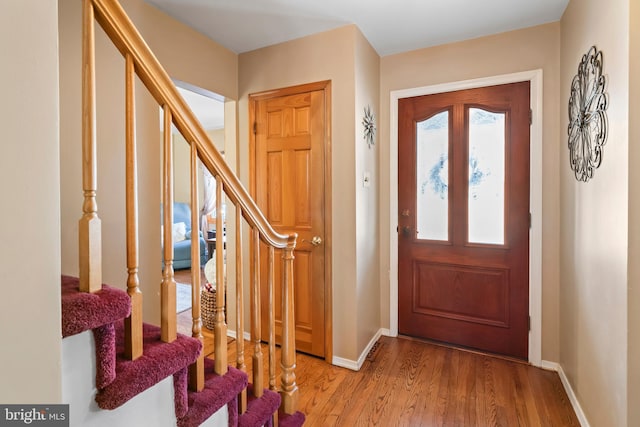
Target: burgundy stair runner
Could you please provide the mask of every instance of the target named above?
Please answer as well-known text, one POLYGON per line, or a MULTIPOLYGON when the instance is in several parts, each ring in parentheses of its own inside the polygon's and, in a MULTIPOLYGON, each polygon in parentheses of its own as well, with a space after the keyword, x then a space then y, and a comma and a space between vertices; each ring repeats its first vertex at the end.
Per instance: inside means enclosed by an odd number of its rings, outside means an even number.
MULTIPOLYGON (((280 404, 280 395, 266 389, 261 399, 249 398, 247 411, 239 417, 237 411, 237 395, 248 386, 246 374, 232 367, 222 376, 214 374, 214 361, 205 358, 205 388, 200 392, 189 392, 187 386, 188 366, 196 360, 203 346, 199 340, 179 334, 173 343, 163 343, 160 338, 160 328, 147 324, 143 325, 144 354, 133 362, 124 358, 124 320, 130 313, 130 301, 126 292, 104 285, 97 293, 83 293, 78 291, 79 279, 62 275, 62 326, 63 338, 92 329, 95 338, 97 370, 96 374, 97 402, 101 409, 116 409, 136 395, 151 387, 170 375, 174 375, 175 409, 179 427, 197 427, 227 403, 229 414, 229 425, 250 427, 266 425, 271 426, 271 415, 277 411, 280 404)), ((279 414, 279 425, 286 427, 302 426, 305 418, 301 412, 290 415, 279 414)))
MULTIPOLYGON (((220 376, 214 373, 214 361, 205 358, 205 389, 199 392, 188 392, 188 396, 189 410, 186 415, 178 420, 178 427, 193 427, 198 426, 226 404, 237 399, 237 395, 247 386, 247 377, 245 373, 230 366, 226 375, 220 376)), ((230 421, 237 418, 237 404, 229 406, 229 425, 236 426, 230 421)))
MULTIPOLYGON (((167 377, 175 374, 178 380, 182 375, 186 378, 189 365, 195 362, 203 346, 198 340, 178 334, 177 339, 171 343, 166 343, 161 340, 161 331, 159 327, 143 324, 143 355, 133 361, 124 358, 124 325, 122 320, 118 320, 115 325, 116 335, 116 378, 112 383, 99 390, 96 396, 96 401, 101 409, 114 409, 120 406, 138 394, 158 383, 167 377)), ((176 415, 183 416, 187 409, 187 400, 186 387, 175 386, 181 381, 174 381, 176 405, 176 415)))
POLYGON ((264 425, 271 426, 271 416, 279 409, 281 398, 279 394, 264 388, 262 397, 258 399, 253 396, 253 386, 251 383, 248 387, 247 396, 247 411, 239 417, 238 426, 242 427, 260 425, 260 426, 264 425))

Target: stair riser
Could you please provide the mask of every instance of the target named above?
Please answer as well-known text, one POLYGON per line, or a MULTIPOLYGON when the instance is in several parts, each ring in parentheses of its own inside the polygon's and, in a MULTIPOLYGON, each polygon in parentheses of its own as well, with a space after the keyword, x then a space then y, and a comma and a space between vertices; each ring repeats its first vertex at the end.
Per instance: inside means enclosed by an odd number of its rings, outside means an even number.
POLYGON ((92 427, 135 426, 149 425, 160 426, 176 426, 173 395, 173 378, 169 377, 159 383, 115 410, 107 411, 98 408, 95 398, 96 391, 95 382, 96 369, 95 352, 95 343, 92 331, 87 331, 64 339, 62 343, 63 382, 63 402, 70 404, 70 417, 72 426, 92 427))
MULTIPOLYGON (((115 410, 103 410, 98 407, 94 399, 96 394, 95 381, 96 366, 95 359, 95 343, 92 331, 86 331, 62 340, 63 403, 70 403, 70 414, 71 426, 86 427, 135 427, 144 426, 175 427, 177 422, 174 410, 174 395, 173 376, 168 377, 115 410)), ((228 427, 228 412, 225 405, 201 426, 210 427, 228 427)))

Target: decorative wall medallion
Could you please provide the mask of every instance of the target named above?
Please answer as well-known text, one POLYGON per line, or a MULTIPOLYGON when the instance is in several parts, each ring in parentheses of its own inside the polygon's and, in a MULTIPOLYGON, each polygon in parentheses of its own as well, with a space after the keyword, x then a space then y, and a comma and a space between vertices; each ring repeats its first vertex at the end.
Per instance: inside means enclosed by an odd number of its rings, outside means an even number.
POLYGON ((605 92, 606 78, 602 73, 603 63, 603 54, 593 45, 582 58, 577 72, 572 81, 568 109, 569 116, 568 135, 568 146, 570 153, 570 165, 578 181, 586 182, 593 177, 594 170, 601 165, 603 147, 607 138, 607 119, 606 110, 608 106, 608 98, 605 92))
POLYGON ((364 128, 363 133, 363 137, 367 143, 369 148, 375 143, 374 139, 375 135, 375 119, 369 105, 364 110, 364 115, 362 123, 364 128))

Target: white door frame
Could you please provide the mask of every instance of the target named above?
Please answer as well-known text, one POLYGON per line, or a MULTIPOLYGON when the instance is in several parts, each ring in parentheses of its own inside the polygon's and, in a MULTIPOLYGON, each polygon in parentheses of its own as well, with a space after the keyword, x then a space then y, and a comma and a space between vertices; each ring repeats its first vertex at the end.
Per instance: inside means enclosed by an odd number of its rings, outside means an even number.
POLYGON ((532 221, 530 232, 529 255, 529 313, 531 320, 528 361, 535 366, 541 366, 542 302, 542 151, 542 111, 543 73, 541 69, 529 71, 414 88, 390 91, 390 204, 390 253, 389 257, 390 299, 390 336, 398 336, 398 233, 394 225, 398 225, 398 101, 403 98, 525 81, 530 81, 530 105, 533 123, 530 127, 530 206, 532 221))

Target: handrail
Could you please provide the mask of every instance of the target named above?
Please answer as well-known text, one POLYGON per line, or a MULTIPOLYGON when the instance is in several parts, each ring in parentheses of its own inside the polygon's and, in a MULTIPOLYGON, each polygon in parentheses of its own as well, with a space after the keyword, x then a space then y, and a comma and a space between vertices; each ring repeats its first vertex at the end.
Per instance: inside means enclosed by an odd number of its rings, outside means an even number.
MULTIPOLYGON (((270 300, 269 386, 275 390, 275 327, 273 274, 274 270, 274 248, 282 249, 282 332, 280 378, 281 409, 288 415, 296 411, 298 395, 295 372, 295 333, 293 263, 297 234, 283 235, 275 231, 240 181, 224 160, 174 85, 117 0, 83 0, 83 156, 84 192, 83 215, 80 222, 80 252, 81 291, 92 292, 98 290, 100 274, 100 221, 97 215, 95 154, 96 150, 95 128, 94 19, 99 24, 125 59, 126 78, 127 244, 128 293, 131 297, 133 314, 127 320, 127 358, 134 359, 142 353, 142 296, 138 288, 137 195, 135 145, 134 73, 138 76, 164 112, 164 130, 162 176, 164 266, 161 287, 161 339, 168 343, 176 340, 176 285, 173 268, 172 208, 173 204, 173 166, 171 124, 175 125, 190 146, 192 224, 198 221, 196 162, 198 157, 216 179, 216 211, 221 212, 222 191, 236 207, 238 225, 244 217, 252 231, 254 248, 253 259, 256 272, 259 268, 260 239, 269 245, 269 290, 270 300)), ((227 371, 225 302, 226 298, 223 251, 218 249, 216 256, 216 300, 214 325, 215 373, 223 376, 227 371)), ((258 398, 262 393, 263 375, 260 333, 259 308, 260 284, 256 273, 252 288, 252 336, 255 346, 253 361, 253 395, 258 398)), ((199 245, 197 239, 192 246, 192 274, 194 278, 192 292, 193 312, 192 337, 202 340, 199 297, 200 285, 199 245)), ((204 387, 204 359, 201 353, 196 363, 190 366, 190 387, 197 392, 204 387)), ((237 345, 237 367, 243 369, 243 343, 237 345)), ((239 397, 239 410, 246 410, 246 389, 239 397)), ((242 302, 243 285, 240 280, 236 288, 238 301, 242 302)), ((222 216, 217 214, 216 229, 223 230, 222 216)), ((244 328, 241 320, 236 331, 242 337, 244 328)), ((242 251, 241 233, 238 229, 238 250, 242 251)), ((244 315, 240 306, 237 315, 244 315)), ((242 281, 242 275, 238 272, 237 278, 242 281)))
POLYGON ((136 73, 159 105, 167 105, 172 112, 174 124, 190 144, 196 144, 201 162, 216 176, 219 176, 232 202, 242 208, 243 214, 248 223, 259 230, 261 238, 268 244, 277 248, 295 248, 297 234, 285 235, 277 233, 266 219, 242 183, 226 163, 196 118, 179 93, 168 75, 139 33, 119 3, 113 0, 91 0, 95 8, 95 18, 123 56, 131 55, 135 65, 136 73))

